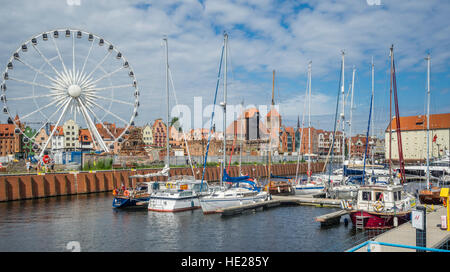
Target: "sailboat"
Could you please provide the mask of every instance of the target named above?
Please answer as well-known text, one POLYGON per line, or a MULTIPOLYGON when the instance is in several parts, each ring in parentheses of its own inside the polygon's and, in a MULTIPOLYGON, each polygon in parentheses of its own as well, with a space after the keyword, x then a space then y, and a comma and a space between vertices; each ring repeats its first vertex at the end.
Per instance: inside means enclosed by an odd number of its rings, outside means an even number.
MULTIPOLYGON (((278 125, 274 127, 274 119, 272 119, 270 123, 269 134, 268 161, 268 179, 267 183, 264 187, 264 191, 265 191, 272 195, 291 195, 295 194, 294 188, 291 183, 283 180, 274 180, 274 178, 279 179, 289 179, 289 177, 276 176, 272 175, 271 169, 272 155, 272 150, 273 146, 272 139, 274 137, 278 137, 279 122, 278 125)), ((274 100, 275 73, 273 69, 272 92, 272 96, 271 109, 268 115, 270 114, 270 118, 274 118, 275 109, 274 108, 275 103, 274 100)))
MULTIPOLYGON (((226 170, 226 155, 223 151, 223 172, 219 188, 214 190, 210 193, 201 197, 199 200, 202 210, 204 214, 217 213, 223 211, 225 208, 269 200, 271 197, 269 193, 263 191, 253 182, 249 176, 233 177, 229 176, 226 170), (248 186, 241 186, 244 184, 248 186)), ((223 57, 224 59, 225 66, 224 77, 224 101, 221 103, 224 109, 224 151, 226 150, 226 101, 227 81, 226 77, 227 71, 227 66, 228 34, 224 32, 224 44, 223 44, 218 76, 215 93, 210 127, 212 130, 218 88, 223 57)), ((204 179, 211 135, 210 133, 206 150, 205 158, 202 177, 202 184, 204 179)))
POLYGON ((432 187, 430 183, 430 171, 429 150, 430 118, 429 114, 430 106, 430 66, 431 58, 429 54, 426 59, 427 61, 427 161, 427 168, 426 172, 427 176, 427 185, 426 189, 419 191, 419 199, 422 204, 442 204, 443 202, 440 196, 440 187, 432 187))
MULTIPOLYGON (((167 173, 168 179, 163 188, 152 193, 148 201, 148 211, 167 212, 177 212, 196 209, 200 208, 199 196, 206 193, 208 190, 208 186, 202 184, 202 181, 196 180, 194 176, 183 176, 171 177, 168 168, 167 173)), ((166 82, 167 104, 167 129, 166 134, 167 169, 170 162, 169 137, 169 75, 168 52, 168 41, 166 36, 163 40, 165 44, 166 60, 166 82)))
MULTIPOLYGON (((412 208, 415 204, 415 198, 411 195, 404 191, 403 184, 404 184, 404 177, 400 176, 403 185, 394 185, 390 175, 390 182, 387 184, 364 184, 359 188, 356 202, 350 201, 341 201, 342 208, 348 211, 353 224, 356 228, 367 229, 388 229, 408 221, 410 218, 412 208)), ((394 58, 393 45, 390 49, 391 65, 391 92, 394 91, 395 108, 396 116, 396 126, 398 142, 400 169, 401 173, 405 172, 401 170, 403 165, 403 158, 401 142, 399 113, 396 82, 394 58)), ((373 93, 371 101, 373 103, 373 93)), ((373 110, 371 108, 369 116, 373 110)))
MULTIPOLYGON (((309 146, 307 155, 308 159, 307 180, 297 179, 294 186, 295 194, 298 195, 313 195, 321 193, 324 193, 325 186, 322 180, 318 177, 312 176, 311 165, 311 122, 311 70, 312 62, 310 61, 308 65, 308 77, 307 86, 309 91, 308 98, 308 107, 309 115, 308 128, 309 146)), ((303 133, 303 123, 302 125, 302 135, 303 133)))
MULTIPOLYGON (((357 176, 349 176, 349 172, 352 172, 346 167, 345 159, 344 146, 342 146, 343 160, 343 165, 342 172, 338 170, 334 173, 342 175, 339 177, 334 177, 334 180, 339 182, 331 183, 328 187, 328 193, 331 198, 338 199, 352 199, 356 198, 359 186, 357 184, 357 176)), ((352 119, 354 83, 356 70, 357 69, 353 68, 352 80, 351 89, 352 97, 351 95, 350 115, 352 119)), ((342 66, 341 75, 342 75, 341 82, 342 80, 341 91, 342 96, 344 99, 344 52, 342 52, 342 66)), ((349 152, 349 159, 351 156, 351 120, 350 118, 349 152)), ((342 123, 345 124, 344 119, 344 115, 345 109, 344 104, 344 100, 343 98, 342 107, 342 112, 341 117, 342 123)), ((352 170, 358 174, 359 171, 352 170)), ((345 128, 343 124, 343 132, 345 128)), ((345 141, 342 142, 345 143, 345 141)))

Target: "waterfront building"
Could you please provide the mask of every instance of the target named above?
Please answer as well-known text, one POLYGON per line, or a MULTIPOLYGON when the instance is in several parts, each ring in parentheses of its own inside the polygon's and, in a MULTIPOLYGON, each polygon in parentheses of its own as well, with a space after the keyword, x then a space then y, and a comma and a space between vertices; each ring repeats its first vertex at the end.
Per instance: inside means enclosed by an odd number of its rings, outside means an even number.
POLYGON ((146 147, 149 147, 153 145, 153 131, 151 126, 147 124, 143 127, 142 132, 142 136, 144 143, 146 147))
POLYGON ((167 128, 165 124, 162 119, 156 119, 152 126, 153 146, 156 147, 161 148, 166 146, 166 140, 167 134, 166 130, 167 128))
MULTIPOLYGON (((415 116, 410 116, 400 117, 400 123, 402 142, 402 148, 404 160, 414 162, 426 160, 427 154, 427 115, 417 115, 415 116)), ((450 142, 450 113, 445 113, 443 114, 432 114, 429 116, 430 120, 430 126, 429 150, 431 158, 437 158, 444 155, 445 151, 449 150, 450 142)), ((396 117, 394 117, 392 121, 392 141, 391 156, 392 160, 398 160, 398 154, 396 117)), ((387 161, 389 158, 389 130, 390 126, 389 123, 385 131, 385 157, 387 161)))
POLYGON ((142 138, 142 128, 138 127, 133 127, 131 128, 130 129, 130 133, 129 133, 127 138, 125 139, 121 145, 120 150, 120 155, 131 156, 147 156, 147 153, 145 149, 145 144, 142 138))
POLYGON ((63 124, 64 140, 64 147, 66 151, 71 151, 77 149, 75 148, 80 148, 79 135, 79 126, 72 120, 68 120, 63 124))
POLYGON ((302 132, 302 128, 298 128, 295 133, 296 133, 296 140, 295 144, 297 149, 296 148, 297 152, 300 148, 300 153, 303 154, 318 154, 319 152, 319 143, 318 130, 313 127, 309 128, 303 128, 303 134, 302 132), (311 140, 311 150, 309 150, 310 146, 309 145, 310 138, 311 140), (309 134, 311 130, 311 137, 309 137, 309 134), (300 146, 300 141, 301 139, 301 144, 300 146), (302 139, 299 138, 302 136, 302 139))
POLYGON ((15 125, 13 124, 0 124, 0 156, 4 156, 13 155, 16 153, 20 152, 21 148, 20 150, 21 143, 19 134, 14 133, 15 131, 15 125))
POLYGON ((281 153, 290 153, 295 152, 295 130, 291 127, 284 127, 281 129, 280 136, 280 146, 281 144, 279 151, 281 153))
MULTIPOLYGON (((318 154, 321 155, 328 155, 330 150, 330 148, 333 142, 333 132, 331 131, 325 131, 320 129, 316 131, 317 138, 318 154)), ((336 138, 333 145, 333 154, 336 155, 342 154, 341 145, 342 147, 342 132, 337 130, 335 138, 336 136, 336 138)))
MULTIPOLYGON (((39 146, 40 149, 42 149, 47 141, 48 141, 49 136, 45 128, 41 128, 35 137, 35 139, 34 143, 39 146)), ((50 141, 47 146, 47 149, 52 149, 53 145, 52 146, 52 141, 50 141)), ((56 132, 55 133, 56 135, 56 132)))
MULTIPOLYGON (((64 149, 64 135, 63 128, 62 126, 58 126, 55 131, 51 138, 49 145, 50 146, 46 148, 51 148, 52 151, 60 151, 64 149)), ((55 126, 50 126, 50 132, 53 131, 54 127, 55 126)), ((36 139, 36 143, 39 143, 38 139, 36 139)), ((41 149, 45 143, 45 142, 41 145, 41 149)), ((48 135, 47 138, 49 137, 48 135)))
MULTIPOLYGON (((114 139, 119 137, 123 132, 126 128, 115 127, 117 126, 113 123, 103 122, 104 123, 100 123, 96 124, 96 127, 101 137, 105 143, 108 147, 111 153, 115 154, 119 154, 121 148, 121 144, 127 139, 128 135, 126 133, 122 136, 122 140, 114 141, 114 139)), ((130 130, 133 128, 131 127, 128 129, 130 130)), ((98 146, 97 149, 99 148, 98 146)))
POLYGON ((94 147, 91 135, 88 129, 80 129, 79 134, 79 138, 80 148, 83 150, 93 150, 94 148, 94 147))

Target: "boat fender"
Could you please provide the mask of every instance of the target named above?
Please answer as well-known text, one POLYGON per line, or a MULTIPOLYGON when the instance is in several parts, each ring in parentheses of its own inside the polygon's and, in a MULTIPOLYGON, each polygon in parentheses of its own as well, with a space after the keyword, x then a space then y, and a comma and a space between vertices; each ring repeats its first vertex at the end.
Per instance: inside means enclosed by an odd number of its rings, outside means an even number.
POLYGON ((280 189, 279 185, 277 188, 279 194, 281 192, 280 189))
POLYGON ((117 189, 115 189, 114 188, 113 193, 114 196, 117 195, 117 189))
POLYGON ((130 194, 128 190, 125 190, 124 192, 124 196, 129 196, 129 194, 130 194))

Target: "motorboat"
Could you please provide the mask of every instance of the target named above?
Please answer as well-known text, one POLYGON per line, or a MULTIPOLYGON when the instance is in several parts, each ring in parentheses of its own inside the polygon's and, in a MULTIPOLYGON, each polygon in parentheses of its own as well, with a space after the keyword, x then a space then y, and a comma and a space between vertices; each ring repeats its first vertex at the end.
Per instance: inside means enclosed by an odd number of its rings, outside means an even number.
POLYGON ((400 185, 380 184, 361 185, 356 200, 342 200, 341 205, 343 209, 348 211, 353 224, 355 227, 363 229, 388 229, 394 227, 410 220, 410 216, 412 209, 416 203, 416 199, 411 195, 403 190, 403 186, 400 185))
POLYGON ((197 209, 200 208, 199 197, 208 193, 208 186, 206 183, 202 185, 200 180, 195 180, 193 176, 174 176, 170 181, 166 182, 163 188, 151 194, 148 203, 148 211, 167 212, 178 212, 197 209))

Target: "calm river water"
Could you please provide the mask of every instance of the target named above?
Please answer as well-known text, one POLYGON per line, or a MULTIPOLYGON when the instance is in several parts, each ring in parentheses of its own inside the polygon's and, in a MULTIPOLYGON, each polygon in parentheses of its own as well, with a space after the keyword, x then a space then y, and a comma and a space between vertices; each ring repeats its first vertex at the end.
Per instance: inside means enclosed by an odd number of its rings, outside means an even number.
POLYGON ((0 251, 68 251, 68 243, 74 241, 79 243, 81 251, 104 251, 108 252, 125 251, 151 251, 155 252, 178 251, 221 252, 227 251, 240 252, 266 251, 285 252, 298 252, 302 251, 315 252, 345 251, 353 246, 366 240, 369 234, 353 231, 351 222, 346 226, 343 222, 345 217, 341 218, 341 224, 330 227, 322 227, 314 220, 317 216, 337 210, 333 208, 322 208, 307 206, 284 206, 242 215, 224 218, 217 214, 205 215, 199 210, 176 213, 161 213, 144 210, 113 210, 111 193, 99 193, 86 195, 70 196, 0 203, 0 251))

